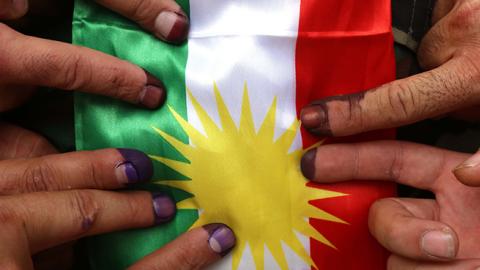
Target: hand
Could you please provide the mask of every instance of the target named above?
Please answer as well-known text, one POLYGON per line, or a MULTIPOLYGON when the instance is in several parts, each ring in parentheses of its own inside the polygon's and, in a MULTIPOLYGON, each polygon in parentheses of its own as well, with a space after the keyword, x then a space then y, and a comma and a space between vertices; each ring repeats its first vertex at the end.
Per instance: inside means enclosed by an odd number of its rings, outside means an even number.
MULTIPOLYGON (((68 90, 76 90, 108 96, 150 108, 156 108, 164 102, 166 94, 163 84, 140 67, 100 52, 77 46, 23 35, 4 24, 0 23, 0 98, 0 112, 17 106, 30 96, 31 91, 33 86, 44 86, 68 90)), ((179 43, 186 39, 189 26, 188 18, 174 0, 137 0, 133 1, 111 0, 97 0, 98 3, 131 19, 161 39, 175 43, 179 43)), ((0 21, 13 19, 22 17, 27 11, 29 4, 28 0, 0 0, 0 21)), ((55 4, 44 1, 48 6, 55 10, 55 4)))
POLYGON ((480 18, 480 2, 473 0, 438 0, 435 7, 433 19, 434 25, 422 42, 418 52, 419 62, 424 69, 429 71, 404 79, 393 82, 360 94, 340 96, 317 101, 303 110, 301 116, 304 127, 316 134, 326 136, 344 136, 372 130, 401 126, 425 119, 444 115, 448 113, 480 104, 480 28, 478 27, 480 18))
MULTIPOLYGON (((44 139, 29 131, 0 122, 0 269, 33 269, 31 255, 86 236, 126 229, 151 226, 167 222, 172 219, 176 212, 174 202, 165 194, 153 194, 146 192, 115 192, 105 190, 123 188, 128 184, 151 179, 152 173, 152 162, 146 155, 138 151, 125 149, 110 149, 60 154, 55 154, 55 149, 44 139)), ((232 248, 235 242, 235 237, 229 228, 221 224, 213 224, 187 232, 169 244, 133 265, 130 269, 196 269, 201 268, 219 259, 232 248)), ((35 263, 35 269, 71 269, 73 261, 65 260, 69 245, 56 249, 63 255, 51 254, 50 261, 44 256, 35 263)))
POLYGON ((388 262, 388 269, 408 270, 475 269, 480 266, 480 213, 480 188, 465 185, 480 186, 480 154, 465 162, 469 155, 406 142, 392 141, 378 141, 355 144, 337 144, 327 145, 311 150, 304 155, 301 165, 304 176, 316 182, 324 183, 339 182, 354 179, 369 179, 377 181, 391 181, 431 191, 435 194, 435 199, 422 199, 390 198, 379 200, 371 206, 369 217, 369 228, 374 237, 386 248, 393 253, 388 262))

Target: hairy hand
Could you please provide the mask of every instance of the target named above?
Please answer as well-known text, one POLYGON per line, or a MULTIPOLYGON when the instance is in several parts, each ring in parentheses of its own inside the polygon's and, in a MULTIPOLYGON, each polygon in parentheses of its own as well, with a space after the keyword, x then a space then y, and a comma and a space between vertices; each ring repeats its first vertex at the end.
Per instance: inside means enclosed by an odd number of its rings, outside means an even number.
POLYGON ((372 130, 396 127, 433 117, 441 116, 448 113, 475 106, 480 104, 480 30, 479 26, 480 12, 480 2, 473 0, 438 0, 435 7, 433 19, 434 24, 423 40, 419 49, 418 56, 421 66, 428 71, 411 77, 393 82, 360 94, 339 96, 317 101, 303 109, 301 117, 304 126, 313 133, 324 136, 344 136, 372 130))

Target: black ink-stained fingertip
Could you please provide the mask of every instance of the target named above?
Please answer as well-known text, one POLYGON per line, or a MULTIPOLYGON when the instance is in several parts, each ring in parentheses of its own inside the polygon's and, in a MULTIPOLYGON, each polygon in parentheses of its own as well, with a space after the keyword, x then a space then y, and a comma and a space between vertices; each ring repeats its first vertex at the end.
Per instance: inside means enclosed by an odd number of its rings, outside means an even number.
POLYGON ((302 123, 303 127, 304 127, 310 132, 316 135, 328 137, 332 137, 332 133, 329 122, 327 105, 323 102, 319 102, 318 104, 309 105, 302 110, 300 116, 302 123))
POLYGON ((315 162, 317 150, 318 149, 314 148, 309 150, 303 155, 303 156, 301 160, 301 169, 302 173, 307 179, 312 180, 314 179, 315 175, 315 162))

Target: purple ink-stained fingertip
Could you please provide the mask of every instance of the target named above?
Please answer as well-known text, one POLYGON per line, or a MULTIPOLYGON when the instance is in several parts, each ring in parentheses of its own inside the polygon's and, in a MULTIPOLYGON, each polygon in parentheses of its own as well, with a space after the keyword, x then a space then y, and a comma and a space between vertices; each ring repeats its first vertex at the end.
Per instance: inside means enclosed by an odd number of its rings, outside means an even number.
POLYGON ((120 148, 121 149, 117 149, 123 157, 125 161, 121 164, 125 171, 125 173, 128 179, 128 183, 134 183, 143 181, 147 181, 151 179, 153 175, 153 167, 151 159, 144 153, 137 150, 120 148))
POLYGON ((155 219, 154 221, 156 225, 164 223, 169 221, 172 220, 176 213, 176 207, 175 203, 172 198, 171 199, 168 195, 161 193, 152 193, 153 207, 155 219))
POLYGON ((205 229, 209 235, 208 243, 211 249, 223 257, 231 251, 235 245, 236 241, 235 235, 231 229, 227 225, 219 223, 208 224, 203 226, 203 229, 205 229))

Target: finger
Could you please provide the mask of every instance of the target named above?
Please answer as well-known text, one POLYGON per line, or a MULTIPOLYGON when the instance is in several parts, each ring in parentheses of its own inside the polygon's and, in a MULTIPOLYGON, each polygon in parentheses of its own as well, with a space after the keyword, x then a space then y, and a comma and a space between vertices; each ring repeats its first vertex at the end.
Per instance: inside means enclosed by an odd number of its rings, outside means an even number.
POLYGON ((404 258, 395 255, 391 255, 388 260, 387 265, 387 270, 463 270, 470 269, 475 270, 480 267, 480 260, 476 259, 466 260, 458 260, 451 262, 433 262, 417 261, 404 258))
POLYGON ((405 257, 417 260, 431 260, 435 261, 444 260, 451 260, 455 258, 458 251, 458 239, 454 230, 447 225, 434 220, 439 210, 434 200, 404 199, 391 198, 377 201, 371 206, 369 214, 369 228, 371 233, 380 243, 380 244, 393 253, 405 257))
POLYGON ((328 183, 332 182, 347 181, 355 179, 382 180, 388 180, 423 189, 435 190, 438 178, 444 173, 451 174, 451 170, 464 159, 467 155, 418 144, 398 141, 379 141, 353 144, 334 144, 322 146, 308 151, 301 159, 301 169, 306 178, 318 182, 328 183))
POLYGON ((152 163, 149 157, 143 153, 139 151, 128 149, 106 149, 104 150, 76 152, 62 154, 50 155, 32 159, 20 159, 0 161, 0 194, 13 194, 44 191, 51 191, 73 189, 84 189, 88 188, 103 189, 111 189, 125 187, 125 185, 150 180, 153 173, 152 163))
POLYGON ((435 4, 432 16, 432 24, 434 25, 440 20, 444 17, 452 10, 454 6, 456 1, 452 0, 437 0, 435 4))
POLYGON ((344 136, 372 130, 396 127, 440 115, 475 104, 479 101, 475 91, 477 77, 471 61, 463 57, 456 57, 439 68, 404 79, 396 81, 366 92, 357 94, 333 97, 317 101, 303 109, 301 115, 303 126, 312 133, 323 136, 344 136))
POLYGON ((477 153, 470 157, 455 168, 454 168, 453 172, 457 179, 464 184, 468 186, 476 187, 480 187, 480 152, 477 153))
POLYGON ((0 269, 12 269, 33 270, 33 265, 30 257, 28 241, 22 226, 17 220, 12 220, 9 216, 0 214, 0 223, 2 224, 0 227, 0 269))
POLYGON ((235 236, 231 229, 222 224, 210 224, 203 227, 194 229, 182 235, 178 238, 161 249, 147 256, 140 261, 129 268, 129 270, 166 269, 188 270, 193 269, 202 269, 223 257, 232 249, 235 244, 235 236))
POLYGON ((425 70, 430 70, 438 67, 442 65, 454 57, 454 54, 456 50, 455 44, 453 42, 451 34, 449 30, 447 18, 444 18, 431 28, 429 32, 423 38, 418 49, 417 56, 420 66, 425 70))
POLYGON ((147 30, 153 33, 160 39, 174 43, 178 43, 182 42, 187 38, 189 27, 189 21, 186 14, 182 10, 180 6, 173 0, 135 0, 131 1, 115 0, 95 0, 100 4, 117 12, 131 19, 147 30))
POLYGON ((30 250, 33 254, 39 251, 86 236, 139 227, 145 227, 166 222, 174 217, 176 211, 174 201, 164 194, 151 194, 147 192, 139 192, 123 193, 95 190, 75 190, 73 191, 33 193, 15 196, 9 196, 2 198, 0 211, 4 213, 9 211, 11 215, 22 223, 30 245, 30 250))
POLYGON ((10 20, 19 18, 25 15, 28 10, 28 0, 0 0, 0 20, 10 20))
POLYGON ((74 245, 77 242, 72 242, 57 246, 33 255, 32 258, 35 270, 40 270, 63 269, 71 269, 73 268, 75 256, 74 245))
POLYGON ((43 137, 33 132, 5 122, 0 122, 0 161, 4 159, 23 158, 29 158, 56 153, 56 149, 43 137))
POLYGON ((16 86, 10 85, 6 86, 0 85, 0 113, 16 108, 25 103, 32 97, 35 92, 35 87, 31 86, 16 86))
POLYGON ((0 80, 7 84, 37 85, 69 90, 75 90, 108 96, 150 108, 156 108, 164 102, 166 94, 162 83, 140 67, 106 54, 86 48, 49 40, 41 39, 23 35, 9 28, 5 25, 0 24, 0 51, 2 65, 0 75, 0 80))

